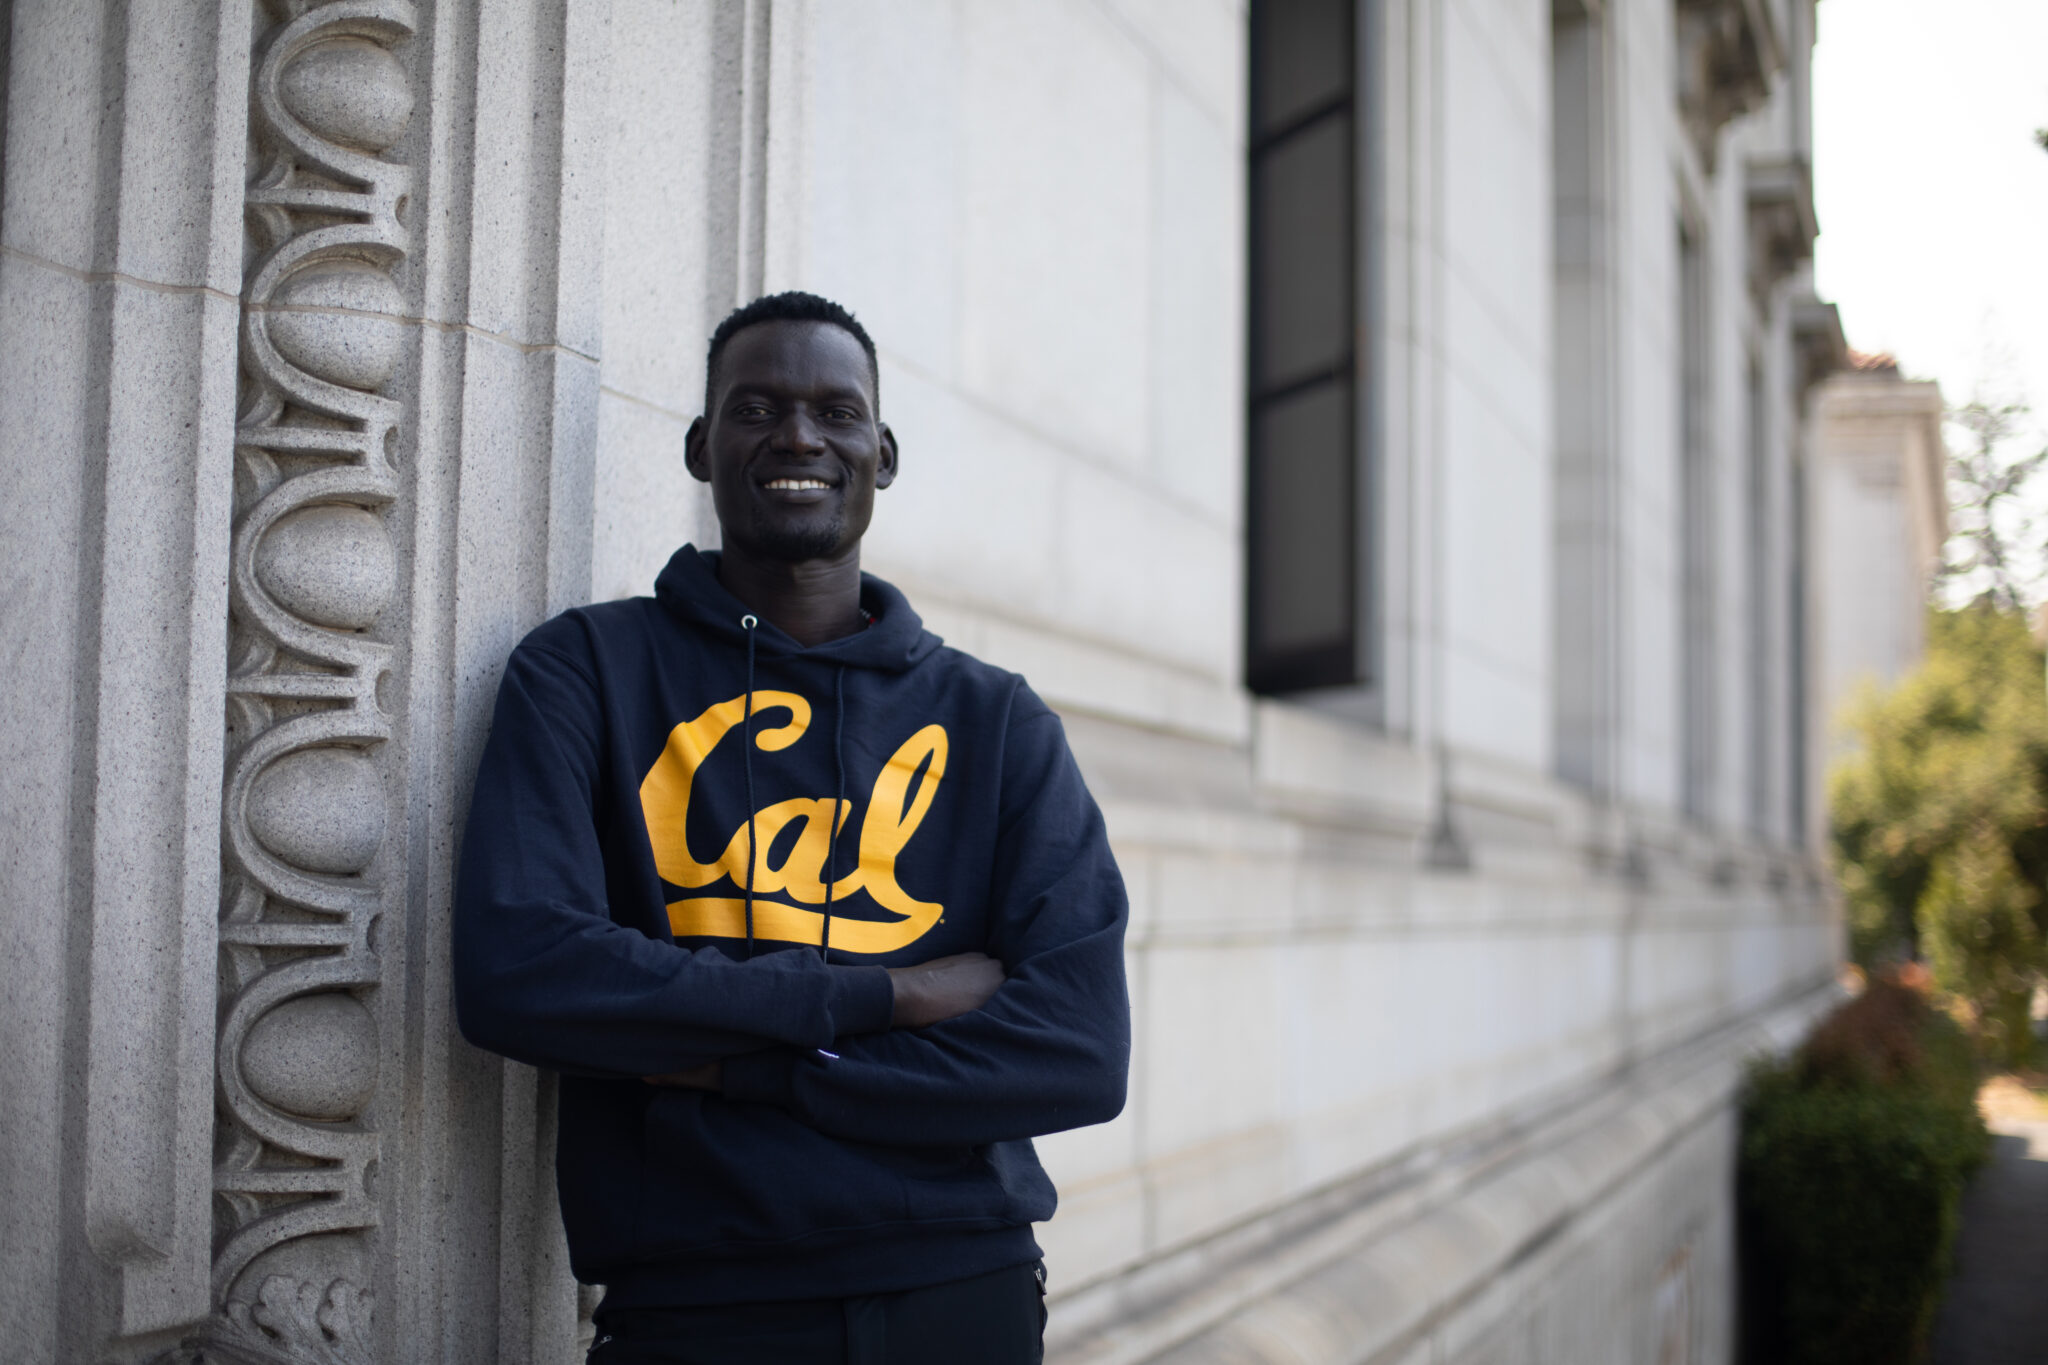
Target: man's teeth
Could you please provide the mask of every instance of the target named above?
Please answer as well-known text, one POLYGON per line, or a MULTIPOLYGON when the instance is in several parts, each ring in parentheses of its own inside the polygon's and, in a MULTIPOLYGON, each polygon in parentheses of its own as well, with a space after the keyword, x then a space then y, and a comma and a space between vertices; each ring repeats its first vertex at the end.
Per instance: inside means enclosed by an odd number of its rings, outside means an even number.
POLYGON ((769 482, 765 487, 781 490, 824 490, 830 486, 825 481, 813 479, 779 478, 769 482))

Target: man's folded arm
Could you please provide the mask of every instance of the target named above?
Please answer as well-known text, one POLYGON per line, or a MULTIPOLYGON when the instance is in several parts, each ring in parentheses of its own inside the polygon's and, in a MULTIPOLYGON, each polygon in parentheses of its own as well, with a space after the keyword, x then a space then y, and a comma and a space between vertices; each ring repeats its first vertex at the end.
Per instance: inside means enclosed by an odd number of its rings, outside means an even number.
POLYGON ((836 1039, 888 1029, 894 993, 881 967, 828 966, 811 953, 772 953, 741 963, 714 949, 686 950, 613 922, 606 908, 604 862, 596 825, 600 727, 594 686, 578 665, 550 648, 529 644, 513 654, 499 691, 492 731, 480 766, 462 854, 454 908, 454 974, 459 1025, 470 1042, 518 1060, 573 1073, 626 1078, 673 1071, 766 1046, 831 1047, 836 1039))
POLYGON ((1106 971, 1100 964, 1101 946, 1083 941, 1028 965, 1007 980, 987 1006, 930 1028, 848 1038, 834 1045, 837 1056, 778 1047, 725 1059, 720 1068, 722 1093, 731 1101, 777 1104, 821 1132, 849 1140, 895 1145, 974 1145, 1034 1136, 1108 1121, 1120 1112, 1125 1101, 1129 1031, 1119 963, 1106 971), (1086 995, 1095 1008, 1077 1007, 1075 986, 1091 983, 1086 995))
POLYGON ((1006 770, 1006 818, 991 872, 993 934, 988 951, 1003 961, 1008 977, 984 1006, 930 1027, 846 1038, 831 1047, 836 1056, 778 1047, 726 1059, 720 1068, 720 1087, 729 1101, 775 1103, 822 1132, 845 1139, 899 1145, 976 1144, 1034 1136, 1106 1121, 1122 1111, 1131 1034, 1122 950, 1128 902, 1101 820, 1054 718, 1032 699, 1038 714, 1013 729, 1006 770))

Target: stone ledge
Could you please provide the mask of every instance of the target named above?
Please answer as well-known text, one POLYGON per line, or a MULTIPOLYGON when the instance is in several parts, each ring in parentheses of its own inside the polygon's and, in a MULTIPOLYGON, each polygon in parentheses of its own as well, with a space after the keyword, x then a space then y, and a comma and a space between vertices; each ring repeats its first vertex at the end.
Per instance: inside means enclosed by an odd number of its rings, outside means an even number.
POLYGON ((1271 809, 1283 815, 1319 821, 1336 821, 1370 832, 1382 832, 1407 842, 1418 852, 1432 816, 1438 765, 1427 752, 1372 728, 1282 700, 1259 698, 1253 702, 1254 736, 1252 755, 1258 794, 1271 809))
POLYGON ((1785 1047, 1838 992, 1830 983, 1804 987, 1770 1007, 1683 1043, 1540 1114, 1406 1156, 1355 1180, 1056 1301, 1048 1333, 1048 1359, 1063 1365, 1131 1365, 1143 1361, 1368 1361, 1405 1343, 1479 1292, 1502 1268, 1592 1210, 1604 1197, 1731 1099, 1748 1054, 1785 1047))

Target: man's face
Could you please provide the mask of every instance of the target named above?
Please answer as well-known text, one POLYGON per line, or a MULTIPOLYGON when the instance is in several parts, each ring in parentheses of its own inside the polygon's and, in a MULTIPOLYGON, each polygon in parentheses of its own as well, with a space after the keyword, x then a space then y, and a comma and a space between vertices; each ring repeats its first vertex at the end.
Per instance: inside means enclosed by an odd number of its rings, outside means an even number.
POLYGON ((696 478, 710 483, 726 546, 761 557, 789 561, 834 558, 854 550, 870 522, 874 491, 894 481, 897 457, 895 438, 877 419, 873 383, 865 351, 851 334, 830 323, 774 321, 752 325, 731 336, 722 354, 705 415, 693 423, 686 440, 686 465, 696 478))

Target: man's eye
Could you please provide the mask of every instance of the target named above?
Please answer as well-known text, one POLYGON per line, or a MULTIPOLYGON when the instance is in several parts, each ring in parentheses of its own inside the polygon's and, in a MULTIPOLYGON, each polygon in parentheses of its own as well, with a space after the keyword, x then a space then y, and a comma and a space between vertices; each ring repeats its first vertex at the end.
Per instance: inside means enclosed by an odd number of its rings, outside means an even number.
POLYGON ((735 415, 741 417, 756 417, 768 415, 768 408, 759 404, 750 403, 740 405, 735 411, 735 415))

